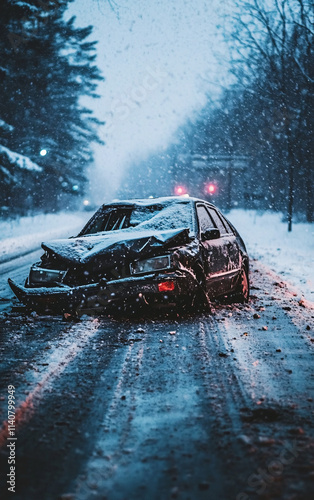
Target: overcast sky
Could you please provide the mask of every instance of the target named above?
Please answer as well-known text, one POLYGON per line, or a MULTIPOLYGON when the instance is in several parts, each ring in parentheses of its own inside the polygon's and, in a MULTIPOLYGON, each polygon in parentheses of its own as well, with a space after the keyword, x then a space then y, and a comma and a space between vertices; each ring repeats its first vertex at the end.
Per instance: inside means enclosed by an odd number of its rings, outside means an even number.
POLYGON ((217 92, 217 83, 224 73, 226 66, 226 56, 217 25, 222 19, 217 6, 220 1, 196 0, 191 1, 177 0, 117 0, 112 9, 108 0, 76 0, 71 6, 68 14, 77 16, 77 26, 94 25, 92 38, 99 41, 97 62, 106 80, 98 87, 101 98, 92 104, 99 118, 106 121, 99 134, 107 145, 95 147, 95 164, 91 172, 91 193, 97 203, 113 196, 122 176, 127 175, 127 166, 136 158, 143 158, 150 152, 167 146, 178 126, 204 105, 206 91, 213 95, 217 92))

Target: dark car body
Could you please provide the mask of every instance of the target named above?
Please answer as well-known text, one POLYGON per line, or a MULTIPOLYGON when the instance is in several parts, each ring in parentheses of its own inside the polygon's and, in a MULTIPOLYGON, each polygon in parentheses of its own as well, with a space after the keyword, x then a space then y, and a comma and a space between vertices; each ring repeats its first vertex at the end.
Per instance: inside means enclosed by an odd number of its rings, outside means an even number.
POLYGON ((244 243, 235 228, 213 205, 202 200, 186 197, 168 197, 151 199, 123 201, 102 205, 76 237, 41 244, 45 252, 40 261, 32 266, 25 286, 20 286, 9 280, 10 286, 18 298, 27 306, 38 311, 89 312, 106 312, 113 306, 141 303, 147 306, 166 306, 182 304, 197 305, 225 295, 233 295, 235 300, 247 301, 249 293, 248 275, 249 260, 244 243))

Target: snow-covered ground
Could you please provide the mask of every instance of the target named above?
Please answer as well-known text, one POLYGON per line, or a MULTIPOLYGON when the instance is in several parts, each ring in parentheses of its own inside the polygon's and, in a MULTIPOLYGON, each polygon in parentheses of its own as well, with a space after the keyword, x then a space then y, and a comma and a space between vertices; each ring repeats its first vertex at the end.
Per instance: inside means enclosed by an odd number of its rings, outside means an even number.
POLYGON ((286 222, 282 222, 283 216, 279 213, 236 210, 229 212, 228 217, 238 230, 246 243, 248 252, 251 258, 256 258, 276 273, 285 281, 293 285, 306 300, 314 301, 314 224, 306 223, 297 223, 293 224, 292 232, 288 234, 286 222))
POLYGON ((42 242, 61 237, 67 237, 77 234, 89 218, 91 214, 84 212, 63 212, 56 214, 43 214, 15 219, 9 220, 0 220, 0 263, 39 248, 42 242))
MULTIPOLYGON (((314 301, 314 225, 303 223, 294 224, 292 233, 287 233, 287 224, 282 221, 282 214, 275 213, 238 210, 232 210, 227 216, 237 228, 245 241, 250 257, 258 259, 286 281, 295 287, 301 295, 308 300, 314 301)), ((66 237, 77 234, 92 214, 84 212, 68 213, 64 212, 59 214, 37 215, 33 217, 24 217, 11 221, 0 221, 0 263, 12 257, 26 253, 39 247, 42 241, 62 237, 66 237)))

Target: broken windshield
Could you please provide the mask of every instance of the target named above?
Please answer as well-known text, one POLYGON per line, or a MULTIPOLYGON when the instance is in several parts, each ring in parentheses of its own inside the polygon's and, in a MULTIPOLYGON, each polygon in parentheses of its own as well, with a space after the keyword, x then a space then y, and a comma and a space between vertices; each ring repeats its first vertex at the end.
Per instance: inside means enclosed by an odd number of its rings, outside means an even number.
POLYGON ((166 207, 162 205, 153 205, 141 207, 125 207, 121 206, 101 208, 87 224, 80 234, 81 236, 95 233, 122 230, 147 230, 152 229, 161 231, 166 230, 180 228, 188 228, 192 231, 193 223, 192 209, 190 204, 171 204, 166 207))

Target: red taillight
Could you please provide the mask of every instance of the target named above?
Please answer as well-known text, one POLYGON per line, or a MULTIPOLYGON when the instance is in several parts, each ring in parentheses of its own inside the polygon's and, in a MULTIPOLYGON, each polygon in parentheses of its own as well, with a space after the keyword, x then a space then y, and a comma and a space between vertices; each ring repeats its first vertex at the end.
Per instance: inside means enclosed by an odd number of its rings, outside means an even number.
POLYGON ((169 280, 169 281, 162 282, 158 284, 158 288, 159 292, 164 292, 173 291, 175 287, 175 283, 174 282, 169 280))

